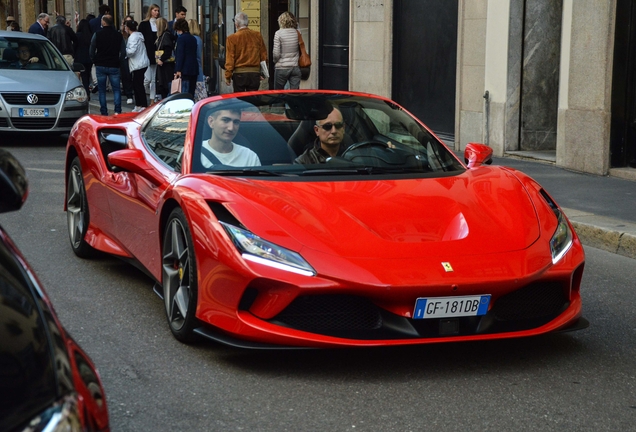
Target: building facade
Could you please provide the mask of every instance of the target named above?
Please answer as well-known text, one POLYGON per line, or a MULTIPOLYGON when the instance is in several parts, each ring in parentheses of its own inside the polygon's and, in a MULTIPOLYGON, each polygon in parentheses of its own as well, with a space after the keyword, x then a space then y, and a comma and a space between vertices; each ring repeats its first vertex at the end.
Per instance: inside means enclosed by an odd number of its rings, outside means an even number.
MULTIPOLYGON (((565 168, 600 175, 610 174, 636 179, 636 141, 636 9, 631 0, 349 0, 107 0, 118 22, 128 13, 141 22, 150 4, 157 3, 163 16, 171 20, 175 6, 187 7, 187 18, 195 18, 202 25, 204 46, 204 73, 212 78, 210 90, 215 93, 229 93, 216 59, 226 37, 234 31, 231 19, 239 10, 250 16, 250 27, 261 32, 271 55, 278 14, 288 10, 295 14, 313 64, 309 79, 301 83, 302 88, 344 89, 379 94, 394 99, 423 120, 440 136, 461 152, 468 142, 482 142, 492 147, 496 155, 539 154, 565 168)), ((22 28, 31 24, 38 12, 55 10, 71 19, 96 12, 101 0, 36 0, 35 4, 20 0, 1 0, 0 17, 18 14, 22 28)))

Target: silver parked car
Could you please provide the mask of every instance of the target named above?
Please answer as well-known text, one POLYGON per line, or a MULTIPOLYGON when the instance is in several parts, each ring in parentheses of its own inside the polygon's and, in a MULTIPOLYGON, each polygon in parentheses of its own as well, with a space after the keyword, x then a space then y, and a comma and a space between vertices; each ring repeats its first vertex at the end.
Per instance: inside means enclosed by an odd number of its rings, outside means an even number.
POLYGON ((20 32, 0 31, 0 132, 49 132, 62 133, 69 132, 78 118, 89 112, 88 96, 76 73, 83 70, 83 66, 76 62, 72 68, 53 44, 43 36, 20 32))

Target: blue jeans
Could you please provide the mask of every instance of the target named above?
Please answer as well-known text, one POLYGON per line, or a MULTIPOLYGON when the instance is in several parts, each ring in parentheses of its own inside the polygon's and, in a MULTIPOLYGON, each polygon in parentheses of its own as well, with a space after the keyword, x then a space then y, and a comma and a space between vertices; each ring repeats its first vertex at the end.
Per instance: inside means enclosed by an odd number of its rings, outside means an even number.
POLYGON ((114 67, 96 66, 96 73, 98 84, 100 108, 100 113, 103 115, 108 115, 106 96, 106 85, 107 77, 110 81, 114 97, 115 113, 122 113, 121 100, 120 75, 120 71, 119 67, 114 67))

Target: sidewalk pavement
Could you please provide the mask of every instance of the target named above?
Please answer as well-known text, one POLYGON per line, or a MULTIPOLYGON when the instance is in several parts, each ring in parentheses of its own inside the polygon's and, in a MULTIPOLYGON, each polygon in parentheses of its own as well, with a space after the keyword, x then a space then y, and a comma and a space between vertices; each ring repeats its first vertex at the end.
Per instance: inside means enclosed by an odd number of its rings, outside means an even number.
POLYGON ((615 177, 607 177, 568 171, 553 164, 507 157, 505 158, 494 158, 493 164, 511 167, 529 175, 541 184, 562 208, 572 223, 583 244, 635 259, 636 259, 636 181, 615 177))
MULTIPOLYGON (((100 114, 99 92, 94 93, 90 93, 89 110, 89 114, 100 114)), ((110 115, 114 114, 114 95, 111 91, 106 93, 106 97, 108 113, 110 115)), ((131 112, 135 106, 133 97, 133 104, 127 104, 127 97, 122 91, 122 113, 131 112)))
MULTIPOLYGON (((570 220, 584 245, 601 249, 631 258, 636 260, 636 181, 617 177, 606 177, 574 172, 558 167, 553 163, 543 162, 532 159, 506 157, 493 159, 494 164, 515 168, 529 175, 541 184, 562 208, 570 220)), ((98 93, 93 93, 90 102, 90 113, 100 113, 98 93)), ((113 92, 106 93, 109 114, 114 114, 113 92)), ((135 104, 126 104, 126 96, 122 95, 122 112, 131 112, 135 104)))

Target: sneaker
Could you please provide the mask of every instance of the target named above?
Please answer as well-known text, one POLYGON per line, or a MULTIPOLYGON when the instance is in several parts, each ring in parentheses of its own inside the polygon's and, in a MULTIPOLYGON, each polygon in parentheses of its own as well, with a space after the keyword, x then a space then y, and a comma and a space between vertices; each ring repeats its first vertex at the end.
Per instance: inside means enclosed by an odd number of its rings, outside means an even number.
POLYGON ((144 110, 145 108, 146 107, 137 106, 131 111, 134 112, 140 112, 144 110))
POLYGON ((91 91, 93 94, 98 92, 98 86, 93 86, 93 89, 92 87, 91 91))
POLYGON ((129 104, 133 104, 134 102, 132 98, 128 98, 126 103, 129 104))

